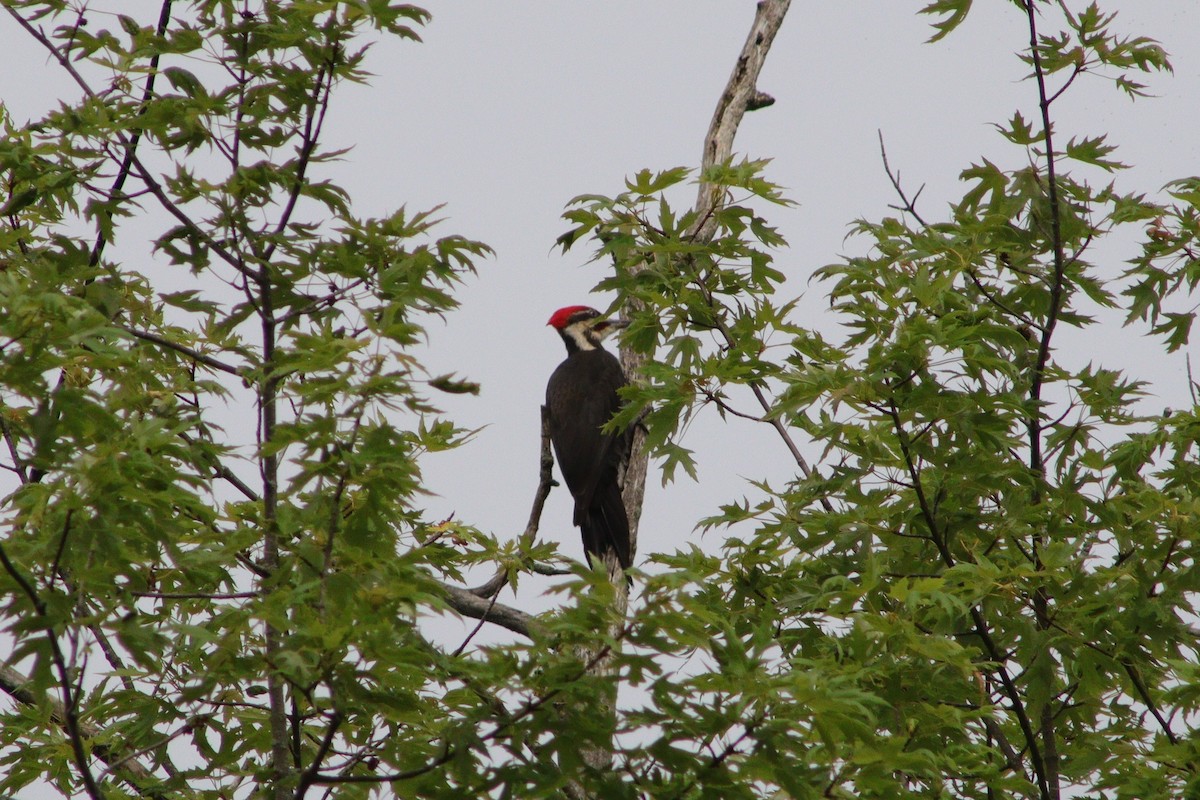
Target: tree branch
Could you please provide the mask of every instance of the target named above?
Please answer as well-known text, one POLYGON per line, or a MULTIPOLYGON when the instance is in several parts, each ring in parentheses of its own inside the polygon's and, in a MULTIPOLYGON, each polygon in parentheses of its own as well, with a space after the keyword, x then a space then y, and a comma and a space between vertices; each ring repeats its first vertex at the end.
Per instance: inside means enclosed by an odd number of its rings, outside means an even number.
POLYGON ((533 639, 540 631, 540 626, 535 617, 521 610, 480 597, 471 590, 449 584, 441 583, 449 607, 461 614, 476 619, 484 619, 528 638, 533 639))
POLYGON ((240 369, 212 357, 148 331, 143 331, 129 326, 121 325, 120 329, 137 339, 148 342, 184 355, 197 362, 216 370, 240 377, 245 377, 245 373, 240 369))
MULTIPOLYGON (((81 739, 89 743, 91 754, 109 767, 112 773, 141 795, 158 800, 165 800, 166 795, 159 790, 150 787, 160 780, 134 758, 120 754, 113 746, 104 743, 103 731, 95 725, 79 721, 78 732, 81 739)), ((0 689, 21 704, 33 708, 49 708, 52 721, 69 734, 67 727, 68 713, 62 702, 54 698, 37 694, 29 688, 30 680, 14 669, 6 665, 0 665, 0 689)))
POLYGON ((898 209, 912 215, 923 228, 929 228, 928 224, 916 210, 915 204, 923 190, 923 185, 910 200, 901 185, 899 172, 893 173, 889 163, 882 131, 878 129, 877 134, 879 138, 881 157, 885 171, 893 187, 904 204, 898 209))
MULTIPOLYGON (((114 201, 118 200, 131 171, 133 159, 144 132, 141 127, 134 127, 125 145, 126 151, 114 180, 108 193, 109 198, 114 201)), ((147 111, 150 102, 154 95, 154 88, 162 51, 156 51, 150 60, 148 72, 137 117, 142 117, 147 111)), ((173 0, 163 0, 156 29, 156 36, 160 41, 165 37, 170 21, 173 0)), ((98 233, 88 262, 93 266, 99 264, 108 239, 102 234, 102 226, 98 233)), ((112 213, 107 210, 103 212, 111 221, 112 213)))
MULTIPOLYGON (((752 25, 716 107, 704 140, 700 171, 701 177, 713 166, 729 160, 737 131, 746 111, 770 106, 774 100, 757 90, 757 81, 770 48, 790 5, 790 0, 763 0, 758 3, 752 25)), ((640 426, 635 426, 629 462, 623 480, 622 490, 630 523, 631 555, 635 555, 638 529, 644 497, 648 460, 645 444, 645 430, 640 426)), ((713 212, 720 199, 720 187, 701 182, 694 210, 697 220, 689 236, 696 241, 709 241, 717 231, 713 212)), ((626 375, 635 376, 641 373, 646 357, 623 345, 620 349, 621 363, 626 375)), ((779 424, 773 423, 801 465, 804 460, 786 432, 779 424)), ((625 315, 632 316, 644 309, 639 301, 626 299, 625 315)), ((769 404, 758 387, 753 386, 755 393, 765 410, 769 412, 769 404)))
MULTIPOLYGON (((790 6, 790 0, 763 0, 757 4, 756 16, 711 120, 703 148, 700 173, 702 177, 711 168, 731 159, 734 138, 745 112, 772 105, 773 99, 758 91, 756 84, 769 50, 790 6)), ((701 181, 695 206, 696 221, 689 237, 698 242, 710 241, 716 232, 715 211, 721 200, 721 187, 701 181)), ((766 417, 765 421, 773 427, 787 448, 797 466, 806 477, 811 477, 813 470, 804 458, 782 419, 772 414, 772 406, 762 381, 749 381, 749 386, 766 417)), ((644 360, 623 348, 622 361, 628 374, 636 374, 644 360)), ((729 346, 735 343, 731 333, 718 314, 716 328, 729 346)), ((711 308, 715 306, 715 300, 703 284, 699 284, 711 308)), ((834 510, 828 500, 821 499, 822 506, 828 511, 834 510)), ((644 464, 645 454, 635 449, 644 464)), ((638 309, 630 303, 632 312, 638 309)))
MULTIPOLYGON (((545 503, 551 490, 556 484, 553 478, 553 468, 554 462, 549 434, 547 409, 543 406, 541 410, 541 432, 539 458, 539 481, 526 527, 519 539, 518 549, 522 550, 532 545, 536 539, 545 503)), ((468 591, 477 596, 485 599, 495 597, 509 581, 508 570, 501 568, 485 583, 468 591)), ((543 571, 535 568, 539 572, 543 571)))
MULTIPOLYGON (((722 198, 722 187, 702 182, 709 169, 730 159, 735 136, 746 111, 770 105, 774 100, 757 90, 756 84, 767 55, 790 4, 790 0, 763 0, 758 3, 752 25, 726 85, 718 101, 704 141, 700 172, 701 182, 695 207, 696 223, 689 232, 692 239, 701 242, 711 240, 717 230, 713 212, 722 198)), ((620 475, 621 490, 629 525, 631 559, 635 557, 648 469, 645 426, 638 424, 631 428, 628 458, 620 475)), ((628 604, 629 585, 615 557, 606 565, 615 593, 615 606, 620 616, 624 617, 628 604)), ((648 357, 623 344, 620 349, 620 361, 625 374, 632 379, 641 374, 648 357)), ((611 765, 612 751, 610 747, 586 747, 581 754, 585 762, 593 768, 604 769, 611 765)), ((624 311, 627 316, 635 316, 644 309, 638 300, 626 298, 624 311)), ((615 694, 607 699, 608 706, 596 712, 615 715, 615 694)), ((586 797, 582 787, 573 782, 568 784, 571 794, 586 797)), ((605 670, 605 658, 597 657, 598 670, 605 670)), ((758 387, 753 387, 761 402, 766 403, 758 387)), ((777 424, 786 442, 791 442, 786 432, 777 424)), ((803 462, 793 444, 793 453, 803 462)), ((631 269, 636 272, 642 268, 638 265, 631 269)))
MULTIPOLYGON (((1046 163, 1047 197, 1050 208, 1050 234, 1053 253, 1053 275, 1046 321, 1042 329, 1036 362, 1034 366, 1030 389, 1031 408, 1027 423, 1030 447, 1030 467, 1040 481, 1046 476, 1042 440, 1041 399, 1053 334, 1064 304, 1066 258, 1063 243, 1050 106, 1054 99, 1047 95, 1046 76, 1038 46, 1036 13, 1033 0, 1023 0, 1029 31, 1031 60, 1038 93, 1046 163)), ((1041 726, 1043 771, 1042 797, 1052 800, 1060 798, 1060 776, 1056 726, 1051 706, 1047 703, 1042 710, 1041 726)), ((1035 589, 1033 601, 1038 628, 1044 630, 1050 626, 1050 597, 1044 584, 1035 589)), ((1043 535, 1037 533, 1032 541, 1036 568, 1041 569, 1042 565, 1038 550, 1043 535)), ((1032 493, 1032 505, 1041 503, 1041 485, 1035 484, 1032 493)), ((1038 656, 1049 658, 1049 652, 1038 656)))
POLYGON ((104 800, 91 769, 82 724, 78 716, 79 695, 71 680, 71 670, 66 661, 57 633, 47 621, 48 609, 46 602, 38 593, 33 585, 9 558, 4 547, 0 544, 0 564, 9 576, 29 599, 38 617, 42 618, 47 641, 63 698, 55 707, 61 709, 60 724, 66 734, 86 792, 94 800, 104 800))
POLYGON ((329 42, 330 53, 328 58, 318 70, 316 83, 306 115, 300 150, 297 159, 297 172, 287 201, 273 232, 271 239, 261 257, 264 262, 270 260, 277 246, 278 235, 284 231, 291 219, 306 181, 306 173, 319 139, 330 100, 336 62, 339 50, 339 44, 335 40, 329 42))
MULTIPOLYGON (((1040 793, 1043 798, 1047 797, 1048 787, 1045 769, 1036 734, 1018 689, 1004 664, 1005 655, 997 645, 991 634, 991 629, 979 605, 971 605, 969 611, 975 629, 992 664, 986 668, 994 672, 1003 687, 1013 713, 1016 717, 1026 741, 1040 793)), ((929 539, 935 546, 944 565, 948 568, 954 568, 956 561, 943 534, 938 528, 934 509, 925 493, 918 468, 911 452, 909 438, 901 420, 895 401, 890 399, 886 412, 892 423, 904 462, 917 499, 922 519, 930 534, 929 539)))
POLYGON ((319 775, 321 767, 332 746, 338 730, 344 719, 342 713, 335 709, 332 713, 325 733, 310 766, 301 776, 293 800, 303 800, 307 792, 319 775))
POLYGON ((23 459, 20 454, 15 437, 4 416, 0 408, 0 429, 8 449, 13 464, 12 468, 18 477, 22 485, 29 482, 29 476, 23 459))
MULTIPOLYGON (((734 139, 746 111, 765 107, 774 103, 770 97, 758 91, 757 81, 770 48, 790 5, 791 0, 762 0, 758 3, 754 21, 723 92, 718 102, 706 135, 701 162, 701 177, 710 167, 726 162, 731 158, 734 139)), ((716 229, 713 213, 720 201, 720 187, 701 182, 695 207, 697 221, 693 237, 701 242, 711 239, 716 229)))

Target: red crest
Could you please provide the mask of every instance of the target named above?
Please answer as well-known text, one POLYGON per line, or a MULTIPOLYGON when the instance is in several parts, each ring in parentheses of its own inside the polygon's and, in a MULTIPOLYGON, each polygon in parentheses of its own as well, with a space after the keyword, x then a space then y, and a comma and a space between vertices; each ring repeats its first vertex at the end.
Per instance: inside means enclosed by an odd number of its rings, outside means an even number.
POLYGON ((562 308, 555 312, 550 318, 547 324, 560 331, 569 324, 571 317, 580 312, 591 312, 590 316, 598 316, 599 313, 590 307, 582 305, 575 305, 562 308))

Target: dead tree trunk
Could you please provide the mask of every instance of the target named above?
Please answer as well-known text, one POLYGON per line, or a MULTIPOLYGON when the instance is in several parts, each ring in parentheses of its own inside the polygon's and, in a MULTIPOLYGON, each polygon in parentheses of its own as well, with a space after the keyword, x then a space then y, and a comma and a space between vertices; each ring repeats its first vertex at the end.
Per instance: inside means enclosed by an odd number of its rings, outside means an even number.
MULTIPOLYGON (((727 83, 719 99, 703 145, 700 173, 731 158, 734 139, 745 112, 772 105, 773 99, 758 90, 757 81, 768 53, 790 5, 790 0, 763 0, 758 3, 753 23, 727 83)), ((638 426, 634 431, 630 457, 622 478, 622 490, 630 528, 631 554, 635 555, 648 468, 648 453, 645 446, 645 432, 638 426)), ((691 235, 698 241, 707 241, 713 237, 716 227, 712 212, 722 200, 720 188, 702 182, 695 207, 697 223, 691 235)), ((619 641, 628 607, 628 585, 615 558, 607 567, 614 589, 617 608, 609 639, 619 641)), ((599 770, 611 770, 613 762, 612 745, 588 748, 582 755, 589 767, 599 770)), ((620 351, 622 365, 629 380, 637 380, 646 357, 623 346, 620 351)), ((612 692, 605 698, 605 707, 594 709, 592 713, 605 713, 615 720, 617 682, 614 678, 612 692)), ((603 675, 611 670, 612 653, 595 662, 595 669, 603 675)), ((572 797, 584 798, 589 796, 579 785, 572 783, 567 791, 572 797)), ((636 300, 627 300, 624 310, 627 317, 641 311, 636 300)), ((595 657, 594 653, 580 653, 586 664, 595 657)))

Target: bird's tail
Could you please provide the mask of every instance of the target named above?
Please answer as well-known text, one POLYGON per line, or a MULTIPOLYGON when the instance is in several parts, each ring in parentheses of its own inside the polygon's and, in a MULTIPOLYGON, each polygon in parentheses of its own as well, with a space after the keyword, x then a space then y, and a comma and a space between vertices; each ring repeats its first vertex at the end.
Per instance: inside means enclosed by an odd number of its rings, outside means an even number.
POLYGON ((613 480, 591 497, 592 501, 586 509, 577 509, 576 522, 580 527, 585 551, 590 558, 596 558, 603 563, 606 553, 612 552, 623 570, 631 567, 631 548, 629 523, 620 489, 613 480))

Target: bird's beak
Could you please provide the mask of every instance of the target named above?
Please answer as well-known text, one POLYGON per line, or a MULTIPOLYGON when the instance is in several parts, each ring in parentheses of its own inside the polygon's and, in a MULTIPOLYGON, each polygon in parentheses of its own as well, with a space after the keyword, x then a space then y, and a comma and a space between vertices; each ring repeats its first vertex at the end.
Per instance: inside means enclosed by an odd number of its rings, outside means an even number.
POLYGON ((593 326, 593 330, 602 337, 606 337, 616 332, 629 326, 630 321, 622 319, 599 319, 593 326))

